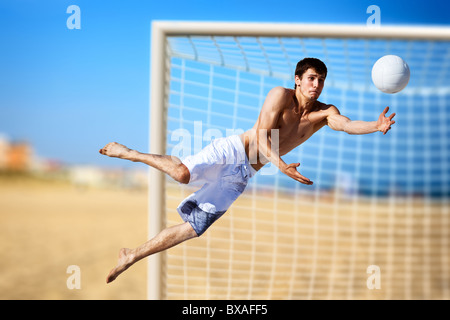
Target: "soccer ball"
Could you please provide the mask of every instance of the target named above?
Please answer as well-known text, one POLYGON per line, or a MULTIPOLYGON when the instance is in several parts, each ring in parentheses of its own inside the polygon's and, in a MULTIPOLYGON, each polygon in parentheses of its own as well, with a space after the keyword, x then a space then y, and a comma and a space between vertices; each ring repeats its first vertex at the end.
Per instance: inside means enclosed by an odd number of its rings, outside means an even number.
POLYGON ((394 55, 386 55, 377 60, 373 66, 372 71, 372 80, 375 86, 380 90, 385 93, 393 94, 398 92, 404 89, 408 83, 410 78, 410 70, 408 65, 403 59, 398 56, 394 55))

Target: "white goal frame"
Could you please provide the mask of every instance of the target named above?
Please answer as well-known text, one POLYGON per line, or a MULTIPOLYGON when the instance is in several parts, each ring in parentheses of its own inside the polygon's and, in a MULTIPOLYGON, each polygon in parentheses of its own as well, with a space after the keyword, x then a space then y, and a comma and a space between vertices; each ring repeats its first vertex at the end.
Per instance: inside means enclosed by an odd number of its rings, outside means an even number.
MULTIPOLYGON (((363 38, 433 40, 450 40, 450 27, 398 26, 389 26, 371 27, 364 25, 305 24, 281 23, 248 23, 226 22, 195 22, 173 21, 153 21, 151 25, 150 82, 150 118, 149 147, 150 153, 159 154, 166 154, 166 108, 167 104, 166 95, 169 75, 167 65, 167 37, 174 36, 243 36, 266 37, 292 37, 363 38)), ((157 170, 150 168, 149 175, 148 232, 150 238, 156 235, 164 227, 163 222, 165 207, 165 175, 157 170)), ((163 254, 156 254, 148 258, 147 294, 148 299, 155 300, 163 298, 163 254)))

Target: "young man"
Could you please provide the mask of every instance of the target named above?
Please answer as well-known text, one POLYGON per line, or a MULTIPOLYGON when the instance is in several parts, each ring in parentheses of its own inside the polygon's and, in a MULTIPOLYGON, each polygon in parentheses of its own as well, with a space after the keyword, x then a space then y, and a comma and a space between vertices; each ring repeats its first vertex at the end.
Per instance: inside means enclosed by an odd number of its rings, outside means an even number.
POLYGON ((298 63, 295 72, 295 90, 276 86, 269 92, 254 127, 243 134, 217 139, 197 154, 186 158, 183 162, 176 157, 165 155, 144 154, 116 143, 110 143, 100 150, 101 154, 147 164, 167 174, 177 181, 184 184, 200 181, 204 183, 202 188, 182 201, 177 210, 185 222, 162 231, 152 239, 134 249, 120 249, 117 266, 111 270, 106 281, 111 282, 120 274, 138 261, 148 256, 172 247, 184 241, 201 235, 215 221, 220 218, 244 190, 249 179, 268 162, 272 162, 282 173, 303 184, 310 185, 314 183, 298 171, 299 163, 286 164, 281 157, 304 142, 325 125, 336 131, 344 131, 350 134, 367 134, 379 131, 386 134, 394 123, 393 118, 395 113, 386 118, 387 106, 376 121, 371 122, 361 121, 353 121, 342 115, 334 105, 327 105, 317 100, 322 92, 327 74, 327 68, 323 62, 314 58, 305 58, 298 63))

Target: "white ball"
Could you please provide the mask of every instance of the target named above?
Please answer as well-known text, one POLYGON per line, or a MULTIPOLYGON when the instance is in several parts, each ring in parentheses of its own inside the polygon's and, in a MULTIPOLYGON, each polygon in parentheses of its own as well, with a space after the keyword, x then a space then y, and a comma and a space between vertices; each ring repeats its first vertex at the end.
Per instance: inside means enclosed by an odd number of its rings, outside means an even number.
POLYGON ((373 66, 372 71, 372 80, 375 86, 380 90, 385 93, 396 93, 404 89, 408 83, 410 78, 410 70, 408 64, 401 58, 395 55, 386 55, 377 60, 373 66))

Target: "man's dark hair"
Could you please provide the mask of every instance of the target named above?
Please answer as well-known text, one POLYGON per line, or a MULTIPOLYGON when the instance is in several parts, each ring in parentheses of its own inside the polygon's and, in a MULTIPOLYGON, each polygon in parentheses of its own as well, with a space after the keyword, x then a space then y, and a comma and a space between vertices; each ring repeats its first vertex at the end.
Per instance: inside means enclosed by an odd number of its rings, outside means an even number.
MULTIPOLYGON (((322 75, 327 76, 327 68, 325 64, 319 59, 315 58, 305 58, 298 62, 295 71, 295 75, 298 75, 301 80, 303 74, 310 68, 314 69, 316 72, 322 75)), ((294 90, 295 89, 297 85, 295 84, 294 90)))

